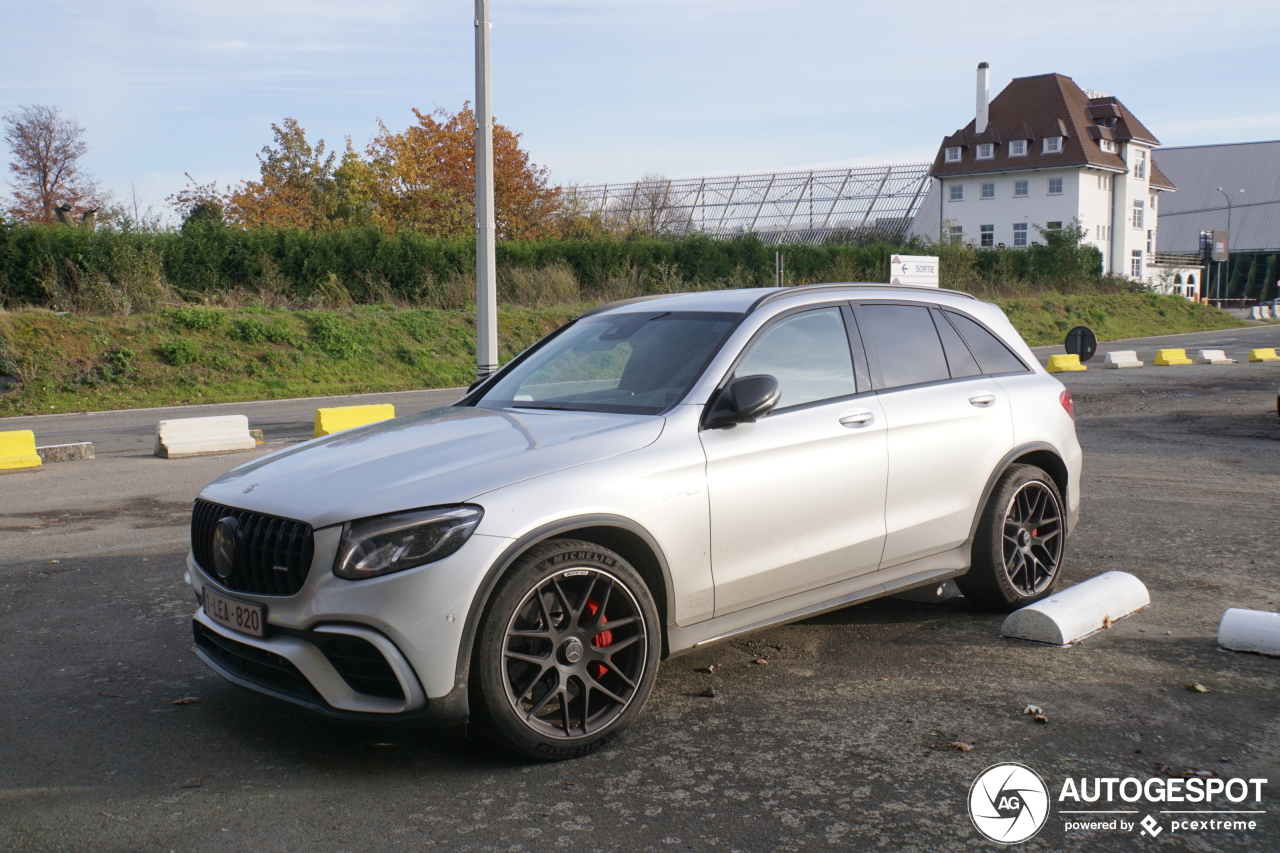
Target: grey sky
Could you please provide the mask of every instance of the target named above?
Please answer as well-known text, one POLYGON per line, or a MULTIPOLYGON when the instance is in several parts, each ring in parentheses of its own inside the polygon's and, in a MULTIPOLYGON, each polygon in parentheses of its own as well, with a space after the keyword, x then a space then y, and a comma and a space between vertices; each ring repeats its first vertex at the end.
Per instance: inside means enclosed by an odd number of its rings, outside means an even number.
MULTIPOLYGON (((673 176, 931 159, 939 140, 971 118, 976 62, 991 62, 993 96, 1012 77, 1057 71, 1123 100, 1168 146, 1280 138, 1280 51, 1280 4, 1272 0, 1227 0, 1213 4, 1175 0, 905 2, 712 0, 493 0, 494 116, 521 134, 535 162, 550 167, 556 182, 624 180, 652 172, 673 176)), ((90 171, 124 199, 132 181, 148 203, 158 203, 193 177, 224 183, 257 176, 255 153, 271 139, 270 124, 290 115, 334 149, 349 135, 359 148, 369 142, 379 117, 395 130, 409 123, 411 107, 456 109, 472 96, 473 3, 396 0, 120 0, 112 2, 0 0, 0 112, 31 102, 56 105, 88 129, 90 171)))

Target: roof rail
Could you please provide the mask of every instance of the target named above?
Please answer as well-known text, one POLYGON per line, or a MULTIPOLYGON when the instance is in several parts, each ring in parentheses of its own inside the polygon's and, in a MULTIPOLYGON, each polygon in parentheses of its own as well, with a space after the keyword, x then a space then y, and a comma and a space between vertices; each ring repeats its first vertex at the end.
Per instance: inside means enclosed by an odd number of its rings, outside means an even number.
POLYGON ((932 293, 946 293, 977 300, 976 296, 962 291, 922 285, 909 285, 882 283, 826 283, 820 284, 799 285, 777 288, 761 297, 749 307, 746 313, 751 313, 764 305, 800 291, 808 292, 824 290, 873 289, 911 290, 932 293))
POLYGON ((629 298, 610 302, 599 305, 579 315, 580 318, 592 315, 623 306, 671 296, 671 293, 661 293, 629 298))

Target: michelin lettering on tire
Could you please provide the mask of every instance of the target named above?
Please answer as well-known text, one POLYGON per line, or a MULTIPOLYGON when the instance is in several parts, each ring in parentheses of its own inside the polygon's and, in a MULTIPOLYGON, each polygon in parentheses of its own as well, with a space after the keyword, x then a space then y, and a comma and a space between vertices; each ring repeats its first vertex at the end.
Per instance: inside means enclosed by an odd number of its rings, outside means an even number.
POLYGON ((1024 765, 1008 762, 991 766, 978 775, 971 786, 968 803, 970 817, 975 827, 990 840, 1005 844, 1016 844, 1034 837, 1046 823, 1050 808, 1049 794, 1046 784, 1037 773, 1024 765))

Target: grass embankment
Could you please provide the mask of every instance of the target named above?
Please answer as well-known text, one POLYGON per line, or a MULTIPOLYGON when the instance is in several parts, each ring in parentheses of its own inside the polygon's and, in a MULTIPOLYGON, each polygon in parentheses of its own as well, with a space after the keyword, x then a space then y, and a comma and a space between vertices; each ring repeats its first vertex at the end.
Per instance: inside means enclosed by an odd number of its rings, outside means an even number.
MULTIPOLYGON (((361 306, 339 311, 305 311, 259 308, 217 309, 188 307, 163 309, 160 313, 113 318, 82 317, 35 310, 0 315, 0 373, 18 384, 0 396, 0 416, 317 396, 467 385, 474 377, 475 312, 467 310, 420 310, 383 306, 361 306)), ((1178 298, 1147 294, 1055 295, 997 300, 1031 346, 1060 343, 1070 327, 1088 325, 1104 340, 1240 326, 1241 322, 1222 312, 1178 298)), ((504 306, 499 312, 500 357, 503 362, 586 309, 586 304, 540 308, 504 306)))

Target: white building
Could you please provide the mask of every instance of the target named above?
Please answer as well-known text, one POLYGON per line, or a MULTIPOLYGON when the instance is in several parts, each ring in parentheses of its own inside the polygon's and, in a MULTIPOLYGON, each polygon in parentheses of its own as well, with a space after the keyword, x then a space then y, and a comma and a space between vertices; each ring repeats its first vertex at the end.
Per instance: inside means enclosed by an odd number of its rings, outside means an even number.
MULTIPOLYGON (((936 240, 962 239, 984 247, 1019 247, 1042 241, 1036 227, 1054 229, 1079 221, 1088 241, 1102 251, 1104 272, 1125 275, 1162 290, 1175 274, 1156 265, 1157 221, 1160 194, 1176 189, 1155 164, 1151 154, 1160 142, 1117 98, 1086 92, 1060 73, 1016 78, 993 100, 989 100, 989 67, 985 62, 978 65, 976 119, 943 140, 931 171, 936 180, 936 240)), ((1199 283, 1199 270, 1179 268, 1180 284, 1189 277, 1199 283)))

